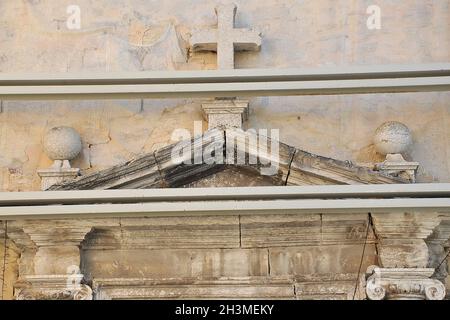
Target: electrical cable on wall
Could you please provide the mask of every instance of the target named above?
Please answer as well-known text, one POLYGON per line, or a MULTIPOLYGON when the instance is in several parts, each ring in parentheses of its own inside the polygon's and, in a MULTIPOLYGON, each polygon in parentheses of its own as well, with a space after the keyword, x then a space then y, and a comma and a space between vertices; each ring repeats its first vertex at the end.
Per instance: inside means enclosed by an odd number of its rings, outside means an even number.
POLYGON ((363 249, 360 261, 357 278, 356 279, 355 287, 352 300, 355 300, 355 298, 358 287, 363 261, 365 254, 366 247, 369 233, 369 229, 371 224, 371 213, 369 213, 368 216, 367 226, 366 230, 366 234, 364 242, 363 249))
POLYGON ((433 273, 432 277, 436 274, 442 265, 447 259, 449 256, 450 252, 450 248, 449 248, 447 253, 443 259, 438 265, 435 269, 434 273, 433 273))
POLYGON ((2 279, 2 283, 1 300, 5 299, 4 298, 4 293, 5 275, 6 264, 7 254, 7 221, 5 221, 4 240, 4 249, 3 262, 2 279))

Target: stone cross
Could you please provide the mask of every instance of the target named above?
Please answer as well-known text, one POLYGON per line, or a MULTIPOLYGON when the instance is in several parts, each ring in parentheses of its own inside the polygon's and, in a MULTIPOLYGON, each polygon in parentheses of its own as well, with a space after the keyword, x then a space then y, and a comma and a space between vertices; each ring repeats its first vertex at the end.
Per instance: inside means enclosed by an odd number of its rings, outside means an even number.
POLYGON ((236 4, 218 5, 215 10, 218 20, 218 24, 216 29, 212 29, 200 31, 192 35, 191 40, 191 44, 193 51, 213 51, 217 52, 217 61, 218 69, 234 69, 234 51, 258 51, 261 46, 261 36, 259 32, 249 29, 235 29, 235 17, 237 9, 236 4))

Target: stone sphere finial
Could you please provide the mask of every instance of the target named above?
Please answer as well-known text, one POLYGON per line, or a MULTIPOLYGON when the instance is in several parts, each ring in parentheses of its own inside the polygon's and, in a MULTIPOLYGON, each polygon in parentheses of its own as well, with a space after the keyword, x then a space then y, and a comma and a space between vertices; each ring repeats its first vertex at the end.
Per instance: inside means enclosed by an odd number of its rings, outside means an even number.
POLYGON ((71 160, 77 157, 80 153, 82 149, 82 145, 81 138, 78 132, 74 129, 70 127, 62 126, 60 127, 55 127, 49 130, 45 135, 43 141, 44 150, 48 157, 52 160, 71 160))
POLYGON ((374 144, 377 152, 383 155, 394 154, 401 154, 407 150, 412 144, 412 135, 408 127, 402 123, 394 121, 390 122, 387 122, 383 124, 376 130, 374 138, 374 144))

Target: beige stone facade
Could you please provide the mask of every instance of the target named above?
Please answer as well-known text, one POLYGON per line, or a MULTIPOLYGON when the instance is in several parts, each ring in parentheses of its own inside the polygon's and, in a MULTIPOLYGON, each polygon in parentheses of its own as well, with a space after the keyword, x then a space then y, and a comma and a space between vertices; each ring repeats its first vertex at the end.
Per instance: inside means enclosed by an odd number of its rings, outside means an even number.
MULTIPOLYGON (((1 193, 48 190, 96 190, 119 189, 330 185, 450 183, 450 91, 285 97, 255 97, 235 100, 173 99, 2 101, 0 113, 0 189, 1 193), (220 166, 185 166, 172 163, 169 156, 174 146, 172 132, 183 127, 193 134, 195 121, 201 122, 204 135, 224 142, 224 151, 231 138, 243 134, 236 128, 279 129, 281 145, 278 172, 270 177, 259 174, 260 165, 220 166), (374 143, 375 131, 384 123, 393 121, 406 125, 412 137, 400 158, 379 153, 374 143), (68 126, 78 132, 83 147, 76 157, 49 157, 44 140, 51 128, 68 126)), ((275 208, 273 214, 231 212, 211 215, 154 216, 65 219, 0 219, 0 299, 245 298, 292 299, 390 299, 400 298, 443 299, 449 283, 445 258, 450 243, 449 214, 446 210, 374 212, 370 209, 357 212, 324 213, 318 210, 306 213, 275 208)), ((231 19, 227 10, 217 21, 214 1, 188 1, 93 0, 61 1, 44 0, 0 2, 0 76, 10 74, 127 72, 232 69, 266 69, 403 64, 442 63, 450 62, 450 0, 400 1, 377 0, 381 13, 381 30, 371 30, 367 25, 369 2, 361 0, 271 1, 246 0, 222 1, 226 8, 234 2, 238 7, 234 25, 239 34, 227 31, 213 39, 221 45, 231 43, 244 52, 217 54, 196 49, 208 49, 208 32, 220 27, 220 19, 231 19), (76 3, 80 8, 80 29, 67 29, 67 7, 76 3)), ((192 146, 207 143, 193 139, 192 146)), ((251 155, 255 146, 244 152, 251 155)), ((251 133, 243 138, 251 141, 251 133)))

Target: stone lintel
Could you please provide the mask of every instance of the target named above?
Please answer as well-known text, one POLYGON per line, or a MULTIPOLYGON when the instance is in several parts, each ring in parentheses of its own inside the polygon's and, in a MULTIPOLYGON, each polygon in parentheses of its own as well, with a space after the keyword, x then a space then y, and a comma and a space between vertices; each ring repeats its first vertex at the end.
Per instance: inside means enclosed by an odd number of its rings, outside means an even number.
POLYGON ((95 292, 95 300, 124 299, 224 299, 295 299, 294 287, 292 278, 262 277, 221 277, 219 278, 204 279, 198 278, 168 278, 162 279, 140 278, 97 278, 93 280, 93 288, 95 292))
POLYGON ((222 129, 231 128, 242 128, 243 122, 248 119, 249 107, 249 101, 245 100, 227 99, 218 99, 202 103, 202 108, 205 119, 208 121, 208 129, 218 128, 222 129))
MULTIPOLYGON (((263 277, 224 277, 207 279, 197 278, 165 278, 161 279, 147 278, 97 278, 92 281, 96 300, 104 300, 125 298, 146 299, 200 299, 205 298, 236 299, 297 299, 301 300, 310 299, 353 299, 358 274, 324 274, 322 275, 306 275, 299 277, 281 277, 277 276, 263 277)), ((355 299, 364 299, 363 281, 359 281, 355 299)))
POLYGON ((431 278, 434 272, 434 268, 381 268, 374 266, 370 266, 366 273, 367 280, 366 285, 366 291, 367 295, 370 300, 443 300, 446 294, 445 286, 439 281, 431 278))
POLYGON ((41 188, 43 191, 48 190, 51 186, 59 184, 73 180, 79 176, 80 172, 80 168, 61 168, 63 167, 57 168, 51 167, 47 169, 39 169, 37 172, 41 180, 41 188))

